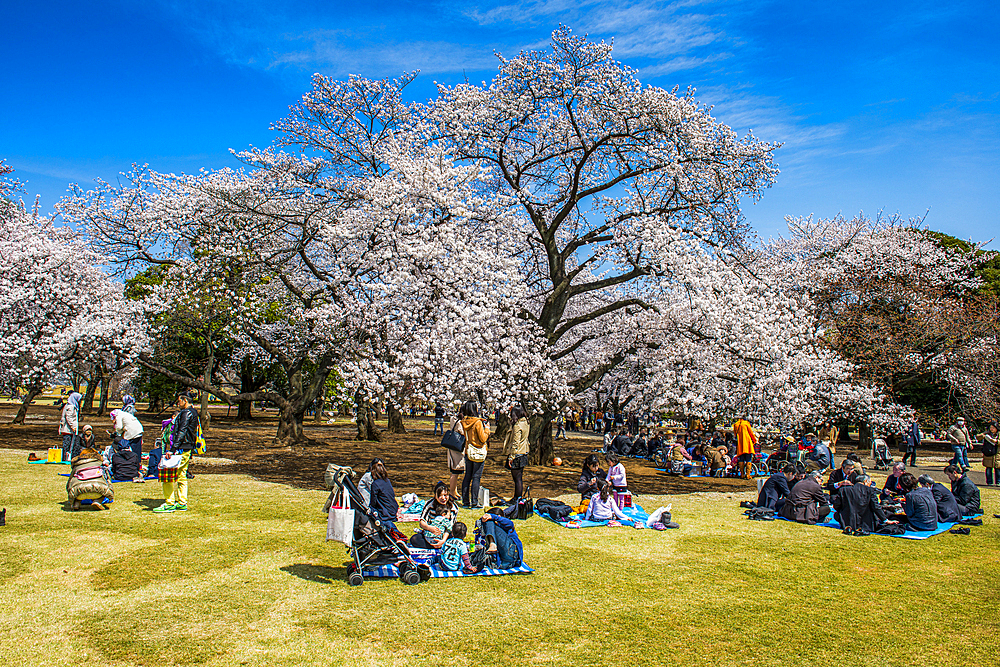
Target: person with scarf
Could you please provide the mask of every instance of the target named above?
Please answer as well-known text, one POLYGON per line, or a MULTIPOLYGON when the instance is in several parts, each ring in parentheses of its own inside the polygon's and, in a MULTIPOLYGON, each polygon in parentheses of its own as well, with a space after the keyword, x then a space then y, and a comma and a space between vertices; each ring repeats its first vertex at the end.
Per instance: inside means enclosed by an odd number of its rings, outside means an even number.
POLYGON ((123 406, 121 410, 133 416, 136 416, 135 398, 129 394, 125 394, 122 398, 123 406))
POLYGON ((62 437, 62 461, 69 461, 81 452, 79 433, 80 404, 83 397, 79 392, 73 391, 68 397, 61 414, 59 432, 62 437))

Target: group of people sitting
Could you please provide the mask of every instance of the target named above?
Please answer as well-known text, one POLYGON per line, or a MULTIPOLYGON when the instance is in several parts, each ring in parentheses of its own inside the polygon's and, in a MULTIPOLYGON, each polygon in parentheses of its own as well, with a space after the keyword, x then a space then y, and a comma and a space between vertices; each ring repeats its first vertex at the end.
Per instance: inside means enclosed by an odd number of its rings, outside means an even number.
MULTIPOLYGON (((443 570, 475 573, 484 567, 483 563, 491 562, 501 569, 511 569, 521 566, 523 558, 523 548, 512 521, 501 515, 486 512, 477 522, 481 542, 479 550, 484 553, 477 555, 467 544, 468 527, 457 519, 459 509, 451 495, 448 485, 440 480, 433 489, 431 498, 425 503, 419 519, 419 528, 407 541, 413 548, 438 550, 435 565, 443 570)), ((407 540, 398 530, 395 523, 404 519, 383 459, 376 457, 358 483, 358 489, 371 511, 396 539, 407 540)))
POLYGON ((852 454, 832 473, 824 485, 822 470, 808 469, 790 463, 769 478, 762 487, 756 505, 771 509, 784 518, 802 523, 813 524, 824 522, 832 511, 838 524, 847 532, 876 532, 888 524, 899 524, 903 530, 926 531, 936 530, 939 522, 952 523, 981 513, 980 491, 959 466, 949 465, 943 471, 952 484, 950 489, 926 474, 917 477, 905 471, 905 464, 897 463, 881 491, 875 487, 856 456, 852 454), (886 511, 885 504, 897 502, 902 505, 902 512, 897 514, 886 511))
POLYGON ((584 462, 578 484, 578 490, 581 494, 581 505, 586 505, 585 520, 602 521, 613 519, 632 521, 621 510, 616 499, 616 494, 624 494, 629 492, 627 484, 627 474, 618 455, 613 452, 606 452, 604 457, 609 469, 606 473, 601 469, 598 455, 593 453, 587 456, 584 462))

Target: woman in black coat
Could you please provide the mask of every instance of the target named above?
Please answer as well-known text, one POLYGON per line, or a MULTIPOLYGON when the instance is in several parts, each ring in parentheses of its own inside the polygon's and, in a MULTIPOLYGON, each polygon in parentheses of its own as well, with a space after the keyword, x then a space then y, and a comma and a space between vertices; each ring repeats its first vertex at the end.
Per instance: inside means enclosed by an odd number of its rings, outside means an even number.
POLYGON ((380 459, 376 459, 371 468, 372 481, 370 489, 370 501, 369 506, 379 519, 383 525, 393 530, 397 530, 394 521, 401 520, 401 514, 392 485, 390 481, 384 464, 380 459))
POLYGON ((600 467, 598 458, 596 454, 591 454, 585 459, 578 485, 578 490, 581 494, 581 504, 587 503, 594 494, 600 490, 600 485, 604 481, 606 474, 600 467))

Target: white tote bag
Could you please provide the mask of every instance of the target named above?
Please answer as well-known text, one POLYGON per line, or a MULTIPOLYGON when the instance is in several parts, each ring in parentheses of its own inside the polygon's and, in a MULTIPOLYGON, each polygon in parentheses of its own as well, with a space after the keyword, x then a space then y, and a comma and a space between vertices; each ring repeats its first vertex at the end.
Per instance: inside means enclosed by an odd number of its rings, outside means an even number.
POLYGON ((339 541, 349 547, 353 544, 354 518, 354 511, 351 507, 349 494, 342 490, 339 503, 336 499, 329 509, 327 531, 327 541, 339 541))

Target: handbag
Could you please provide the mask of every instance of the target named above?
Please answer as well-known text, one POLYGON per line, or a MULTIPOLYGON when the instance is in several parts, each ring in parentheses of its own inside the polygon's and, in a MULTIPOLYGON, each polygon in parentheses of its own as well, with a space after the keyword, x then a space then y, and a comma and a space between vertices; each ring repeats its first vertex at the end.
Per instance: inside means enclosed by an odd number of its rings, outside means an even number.
POLYGON ((464 450, 466 440, 464 435, 451 429, 444 432, 440 445, 457 452, 461 452, 464 450))
POLYGON ((342 491, 340 497, 343 507, 335 501, 331 506, 328 513, 327 536, 327 541, 337 541, 349 547, 353 545, 353 540, 355 517, 355 511, 351 508, 349 495, 342 491))

